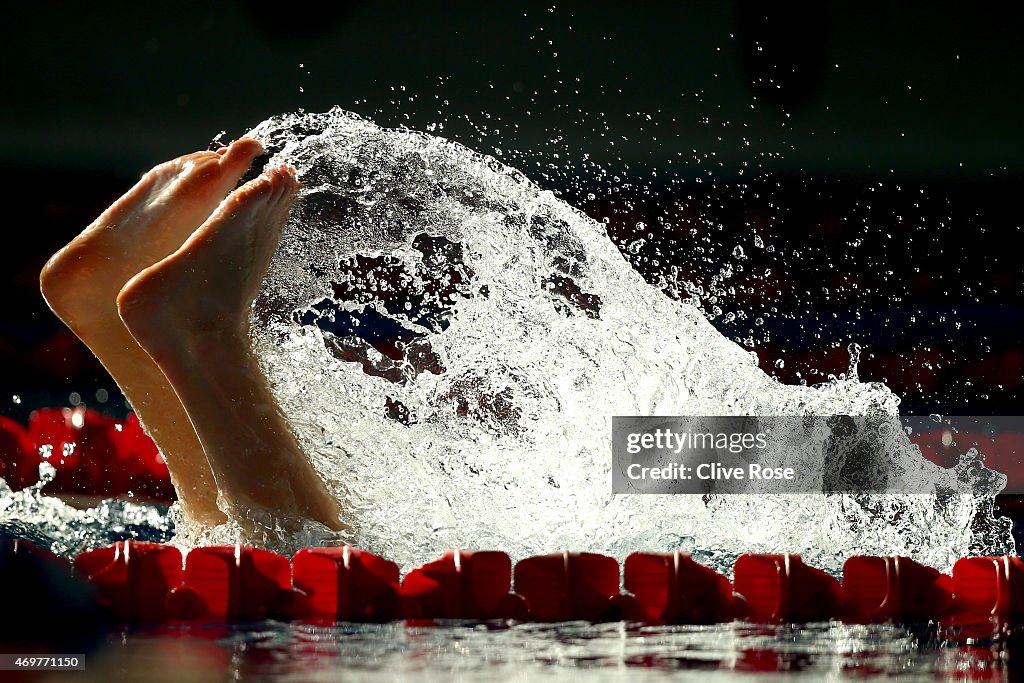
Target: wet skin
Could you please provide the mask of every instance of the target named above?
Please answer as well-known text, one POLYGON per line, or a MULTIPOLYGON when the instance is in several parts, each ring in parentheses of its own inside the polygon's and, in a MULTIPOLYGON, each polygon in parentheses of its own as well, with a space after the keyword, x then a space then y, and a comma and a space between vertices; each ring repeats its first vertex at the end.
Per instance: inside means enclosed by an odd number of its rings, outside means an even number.
POLYGON ((298 445, 273 396, 249 342, 249 311, 275 250, 298 186, 293 167, 281 166, 266 169, 261 176, 232 191, 261 149, 257 141, 244 138, 216 152, 198 152, 158 165, 47 263, 40 276, 42 294, 52 309, 96 355, 118 383, 165 458, 185 516, 204 524, 218 524, 227 518, 218 505, 242 514, 250 508, 318 520, 333 529, 341 529, 338 506, 298 445))

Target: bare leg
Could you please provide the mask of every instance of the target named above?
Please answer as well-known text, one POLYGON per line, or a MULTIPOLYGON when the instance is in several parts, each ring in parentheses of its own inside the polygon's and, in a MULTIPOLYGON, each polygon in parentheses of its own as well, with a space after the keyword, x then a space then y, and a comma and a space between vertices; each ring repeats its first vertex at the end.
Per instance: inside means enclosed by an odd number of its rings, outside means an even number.
POLYGON ((165 458, 184 513, 192 518, 208 524, 225 520, 216 504, 217 491, 206 457, 184 410, 164 375, 128 332, 117 313, 116 297, 126 282, 143 269, 172 253, 214 210, 262 150, 257 141, 244 138, 217 152, 197 152, 158 166, 144 176, 137 185, 46 263, 41 275, 41 291, 50 307, 98 357, 124 392, 165 458))
POLYGON ((116 302, 126 327, 164 373, 183 404, 201 442, 225 503, 244 509, 257 507, 285 514, 315 519, 336 530, 341 529, 338 503, 327 490, 298 445, 271 392, 254 355, 249 338, 249 314, 279 240, 298 184, 291 167, 276 167, 235 191, 197 231, 174 253, 138 274, 123 288, 116 302))

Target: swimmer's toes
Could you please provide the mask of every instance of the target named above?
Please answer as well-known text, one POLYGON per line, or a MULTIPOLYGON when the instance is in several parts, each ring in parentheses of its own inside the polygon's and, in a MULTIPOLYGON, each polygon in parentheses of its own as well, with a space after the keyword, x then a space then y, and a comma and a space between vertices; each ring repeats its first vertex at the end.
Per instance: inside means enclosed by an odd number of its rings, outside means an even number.
POLYGON ((208 223, 221 222, 239 217, 247 217, 259 214, 264 210, 265 204, 272 196, 274 191, 274 182, 270 171, 265 171, 262 175, 249 181, 230 194, 208 223))
POLYGON ((171 166, 171 171, 177 173, 178 183, 171 189, 177 199, 192 199, 204 202, 215 202, 207 208, 209 212, 233 189, 257 156, 263 153, 263 149, 259 142, 251 138, 242 138, 234 142, 221 153, 211 151, 199 152, 168 162, 171 166))
POLYGON ((243 137, 231 144, 222 154, 218 151, 220 159, 220 165, 224 172, 235 176, 235 183, 245 172, 256 157, 264 153, 262 145, 254 138, 243 137))
MULTIPOLYGON (((205 188, 227 183, 227 179, 221 180, 226 174, 221 172, 219 161, 221 157, 213 152, 203 151, 189 154, 159 164, 143 175, 135 186, 111 205, 93 224, 110 228, 136 223, 142 218, 153 219, 155 210, 158 215, 164 207, 173 207, 177 195, 194 196, 197 191, 202 195, 205 188)), ((225 187, 224 194, 231 188, 225 187)))
POLYGON ((238 238, 238 230, 225 230, 228 225, 250 232, 263 233, 269 229, 280 232, 279 223, 284 217, 297 183, 294 177, 294 170, 289 167, 282 166, 268 169, 258 177, 246 183, 230 194, 205 224, 197 231, 196 236, 220 242, 231 241, 238 238))
POLYGON ((143 176, 135 186, 113 204, 66 247, 55 255, 41 273, 41 287, 48 302, 59 302, 63 290, 73 299, 77 289, 83 297, 96 299, 109 308, 116 294, 130 277, 177 249, 215 209, 236 184, 263 149, 259 142, 251 138, 240 138, 220 153, 211 151, 196 152, 158 165, 143 176), (88 275, 87 282, 80 276, 83 271, 88 275))
POLYGON ((126 283, 117 296, 118 315, 137 342, 159 363, 171 354, 187 351, 192 337, 211 334, 245 336, 249 308, 258 291, 277 244, 288 204, 296 186, 293 170, 282 167, 272 169, 232 193, 203 225, 174 253, 142 271, 126 283))
POLYGON ((293 166, 283 166, 274 170, 274 190, 268 199, 265 216, 256 227, 255 238, 256 242, 253 267, 261 281, 269 266, 272 258, 277 248, 299 185, 293 166))

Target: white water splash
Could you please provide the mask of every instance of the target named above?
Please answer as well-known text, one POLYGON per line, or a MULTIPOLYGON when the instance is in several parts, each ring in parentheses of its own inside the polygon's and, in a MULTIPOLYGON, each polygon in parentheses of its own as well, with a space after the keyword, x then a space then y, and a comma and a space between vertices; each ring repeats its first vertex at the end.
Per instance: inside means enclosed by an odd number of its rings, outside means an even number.
MULTIPOLYGON (((631 269, 598 224, 501 164, 453 143, 414 132, 386 130, 338 109, 326 114, 276 117, 253 131, 280 160, 295 164, 305 185, 254 311, 255 342, 279 400, 307 452, 344 505, 355 534, 338 537, 317 524, 256 514, 213 529, 192 526, 158 508, 111 500, 81 511, 40 493, 42 484, 13 494, 0 479, 0 531, 26 537, 67 555, 127 537, 163 540, 178 521, 176 543, 184 547, 243 539, 282 552, 326 542, 352 542, 394 559, 407 569, 451 547, 504 549, 514 556, 566 549, 608 552, 621 558, 636 549, 684 549, 724 571, 741 552, 794 551, 833 573, 851 553, 905 554, 945 571, 961 555, 1010 551, 1008 523, 991 519, 991 498, 1004 482, 971 453, 953 471, 926 462, 900 431, 879 450, 888 464, 939 482, 934 495, 617 496, 611 495, 611 415, 896 415, 899 400, 883 386, 856 380, 856 348, 846 377, 819 388, 780 385, 757 367, 752 356, 717 332, 696 307, 670 300, 631 269)), ((823 453, 813 465, 825 470, 823 453)))
POLYGON ((4 480, 0 477, 0 533, 28 540, 57 554, 70 558, 81 552, 129 538, 148 541, 165 541, 171 536, 173 525, 168 518, 165 506, 132 503, 124 500, 112 499, 103 500, 91 507, 79 509, 67 504, 57 497, 43 494, 41 489, 54 479, 55 471, 50 463, 44 462, 39 466, 40 478, 36 484, 16 492, 12 491, 4 480))
MULTIPOLYGON (((565 549, 603 551, 620 557, 636 549, 687 549, 721 569, 742 551, 795 551, 832 572, 853 553, 908 555, 944 570, 961 554, 1006 552, 1012 547, 1006 522, 991 520, 991 498, 1004 481, 970 457, 948 472, 927 463, 901 432, 883 456, 905 468, 922 470, 941 483, 934 495, 612 496, 610 430, 613 415, 896 415, 898 400, 885 386, 848 377, 817 388, 781 385, 759 369, 749 354, 717 332, 697 308, 668 299, 631 269, 598 224, 501 164, 452 142, 414 132, 387 130, 337 108, 328 113, 274 117, 252 131, 279 160, 295 164, 304 185, 253 314, 255 342, 280 402, 307 453, 345 507, 357 544, 396 560, 407 569, 450 547, 503 549, 515 556, 565 549)), ((192 530, 189 542, 229 538, 233 530, 192 530)), ((298 538, 312 540, 308 525, 298 538)))

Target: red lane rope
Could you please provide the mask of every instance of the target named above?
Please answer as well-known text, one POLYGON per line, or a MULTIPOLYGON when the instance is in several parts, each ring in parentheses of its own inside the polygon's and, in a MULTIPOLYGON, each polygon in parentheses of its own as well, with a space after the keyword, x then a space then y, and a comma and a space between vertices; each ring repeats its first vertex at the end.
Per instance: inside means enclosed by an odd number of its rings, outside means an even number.
POLYGON ((355 547, 302 549, 291 559, 268 551, 240 545, 194 548, 183 557, 176 547, 155 543, 126 541, 77 555, 71 568, 61 559, 25 541, 0 541, 0 582, 7 582, 3 568, 17 563, 7 561, 25 553, 86 580, 92 586, 99 602, 120 621, 132 623, 190 622, 215 623, 269 619, 315 622, 415 620, 424 624, 436 619, 512 619, 521 621, 624 620, 655 624, 742 621, 761 623, 797 623, 835 619, 854 623, 935 621, 950 624, 973 625, 1024 618, 1024 561, 1016 557, 969 557, 956 562, 951 577, 904 557, 855 556, 846 561, 841 582, 792 554, 746 554, 735 560, 734 581, 694 561, 687 553, 634 552, 624 561, 621 589, 619 562, 601 554, 567 552, 526 558, 513 565, 508 555, 499 551, 454 550, 408 573, 401 582, 396 563, 355 547))

